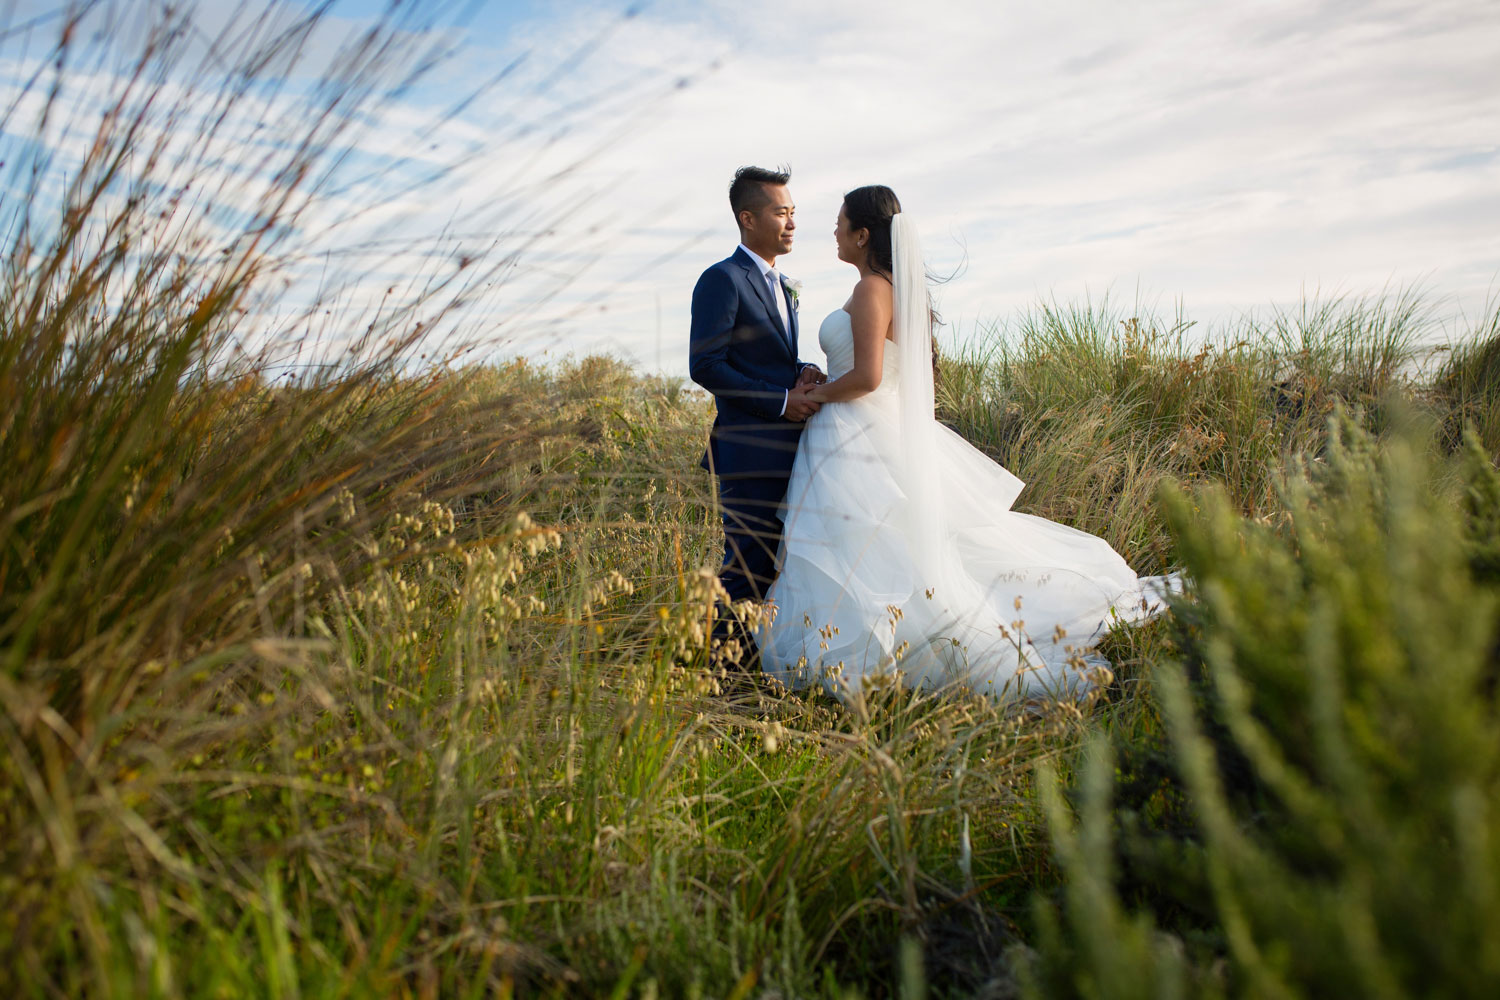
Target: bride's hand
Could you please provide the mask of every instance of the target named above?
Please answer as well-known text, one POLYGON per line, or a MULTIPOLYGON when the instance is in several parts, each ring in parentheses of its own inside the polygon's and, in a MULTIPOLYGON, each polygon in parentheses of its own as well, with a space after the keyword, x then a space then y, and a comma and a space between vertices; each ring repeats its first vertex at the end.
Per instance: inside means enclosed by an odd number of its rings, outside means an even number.
POLYGON ((821 385, 827 381, 826 375, 815 365, 804 365, 800 372, 796 384, 798 388, 810 385, 821 385))

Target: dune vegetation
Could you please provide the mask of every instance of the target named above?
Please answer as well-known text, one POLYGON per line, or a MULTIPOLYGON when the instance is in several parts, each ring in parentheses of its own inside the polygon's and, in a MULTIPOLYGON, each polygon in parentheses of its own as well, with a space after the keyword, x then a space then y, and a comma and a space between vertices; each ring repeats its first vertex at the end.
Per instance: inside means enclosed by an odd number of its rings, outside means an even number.
MULTIPOLYGON (((1500 634, 1500 310, 1477 320, 1434 365, 1415 365, 1436 326, 1420 295, 1317 301, 1201 335, 1188 321, 1100 303, 1042 304, 943 352, 938 416, 1029 483, 1019 507, 1103 535, 1145 573, 1181 568, 1190 584, 1165 617, 1105 638, 1113 679, 1081 700, 1020 706, 881 686, 848 703, 747 681, 707 655, 719 538, 711 480, 696 466, 712 411, 703 392, 605 358, 475 365, 424 351, 435 313, 461 326, 464 290, 435 283, 417 307, 383 313, 328 364, 285 372, 276 345, 246 350, 240 330, 283 289, 280 250, 309 218, 351 94, 377 101, 389 50, 367 38, 343 62, 305 142, 288 144, 248 212, 208 217, 182 186, 211 147, 151 146, 162 82, 146 68, 106 115, 88 121, 85 158, 62 171, 40 145, 8 169, 0 311, 0 983, 7 996, 1183 997, 1492 996, 1500 985, 1500 634)), ((5 130, 25 129, 42 101, 12 108, 5 130)), ((164 34, 141 66, 175 51, 164 34)))

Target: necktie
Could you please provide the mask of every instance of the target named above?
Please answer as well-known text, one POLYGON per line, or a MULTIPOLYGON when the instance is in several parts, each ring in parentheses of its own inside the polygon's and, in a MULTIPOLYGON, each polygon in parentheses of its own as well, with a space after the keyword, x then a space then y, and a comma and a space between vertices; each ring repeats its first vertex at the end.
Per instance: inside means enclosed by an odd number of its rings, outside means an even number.
POLYGON ((779 272, 774 267, 768 269, 765 276, 770 286, 771 295, 775 303, 782 322, 783 329, 790 338, 790 326, 785 295, 782 290, 779 272))

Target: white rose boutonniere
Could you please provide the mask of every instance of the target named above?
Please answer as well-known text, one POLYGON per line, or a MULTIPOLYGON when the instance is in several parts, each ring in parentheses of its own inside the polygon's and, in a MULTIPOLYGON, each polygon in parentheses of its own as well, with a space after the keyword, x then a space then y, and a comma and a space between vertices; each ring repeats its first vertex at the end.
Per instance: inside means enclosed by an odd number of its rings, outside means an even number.
POLYGON ((796 279, 785 277, 784 281, 790 304, 793 310, 798 310, 799 306, 800 292, 802 288, 802 283, 796 279))

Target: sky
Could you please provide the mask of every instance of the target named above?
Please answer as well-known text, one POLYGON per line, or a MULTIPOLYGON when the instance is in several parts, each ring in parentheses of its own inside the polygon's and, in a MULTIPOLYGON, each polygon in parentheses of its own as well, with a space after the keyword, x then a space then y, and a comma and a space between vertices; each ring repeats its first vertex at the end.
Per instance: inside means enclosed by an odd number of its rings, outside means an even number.
MULTIPOLYGON (((366 184, 349 183, 307 225, 357 216, 337 237, 362 246, 375 234, 399 240, 406 252, 385 254, 365 275, 383 292, 443 254, 498 253, 506 262, 465 331, 495 356, 615 353, 647 369, 685 375, 690 294, 698 274, 736 245, 726 186, 740 164, 790 165, 799 228, 795 249, 777 265, 802 282, 803 356, 817 361, 816 323, 845 299, 856 273, 834 257, 832 231, 842 192, 868 182, 891 185, 922 229, 931 269, 953 277, 937 290, 949 340, 1005 323, 1041 301, 1108 297, 1126 311, 1184 312, 1206 329, 1309 296, 1363 296, 1418 286, 1435 309, 1434 335, 1458 336, 1500 296, 1500 4, 1496 0, 1164 2, 812 2, 532 2, 437 5, 445 56, 419 84, 392 96, 348 163, 386 169, 366 184), (478 98, 432 128, 439 113, 476 89, 478 98)), ((338 27, 355 30, 384 6, 362 0, 335 6, 338 27)), ((17 50, 14 37, 0 51, 15 80, 38 55, 17 50)))

